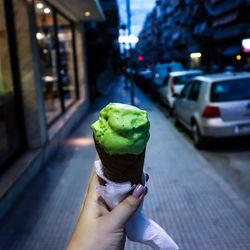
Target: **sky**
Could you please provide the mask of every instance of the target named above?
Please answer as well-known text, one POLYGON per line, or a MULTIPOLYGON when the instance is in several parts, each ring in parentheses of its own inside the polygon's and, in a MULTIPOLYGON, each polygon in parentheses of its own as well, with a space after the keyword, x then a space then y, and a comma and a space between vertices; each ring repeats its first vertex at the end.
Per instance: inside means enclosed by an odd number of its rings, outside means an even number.
MULTIPOLYGON (((131 16, 131 34, 133 34, 136 36, 138 36, 142 28, 144 20, 145 20, 146 16, 153 8, 155 4, 155 0, 130 0, 131 16)), ((126 0, 118 0, 120 19, 120 24, 127 24, 127 19, 126 4, 126 0)))

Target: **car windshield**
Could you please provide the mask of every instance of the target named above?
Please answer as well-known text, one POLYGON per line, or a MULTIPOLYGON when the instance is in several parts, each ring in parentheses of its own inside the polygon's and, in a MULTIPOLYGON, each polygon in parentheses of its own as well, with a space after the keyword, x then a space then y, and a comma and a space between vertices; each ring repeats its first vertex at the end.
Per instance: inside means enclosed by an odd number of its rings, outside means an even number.
POLYGON ((174 85, 183 85, 187 84, 188 81, 195 76, 199 75, 197 74, 190 74, 186 75, 178 76, 174 77, 174 85))
POLYGON ((211 92, 210 98, 211 102, 222 102, 233 101, 250 99, 250 78, 246 78, 248 79, 241 79, 226 81, 212 83, 211 92))

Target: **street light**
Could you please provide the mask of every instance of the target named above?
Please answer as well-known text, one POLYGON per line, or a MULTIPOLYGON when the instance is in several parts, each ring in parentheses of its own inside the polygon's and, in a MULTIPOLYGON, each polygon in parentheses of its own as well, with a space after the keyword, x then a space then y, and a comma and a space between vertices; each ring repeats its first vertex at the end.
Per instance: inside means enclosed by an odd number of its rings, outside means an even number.
MULTIPOLYGON (((123 45, 122 50, 123 54, 122 52, 124 58, 123 59, 126 57, 126 51, 125 53, 126 49, 126 46, 124 38, 121 42, 120 36, 119 38, 119 43, 121 43, 123 45)), ((123 32, 122 31, 122 36, 125 37, 126 35, 126 28, 127 28, 125 24, 122 24, 120 27, 120 28, 123 32)))
POLYGON ((191 53, 190 56, 192 59, 199 58, 203 55, 199 52, 194 52, 196 53, 191 53))

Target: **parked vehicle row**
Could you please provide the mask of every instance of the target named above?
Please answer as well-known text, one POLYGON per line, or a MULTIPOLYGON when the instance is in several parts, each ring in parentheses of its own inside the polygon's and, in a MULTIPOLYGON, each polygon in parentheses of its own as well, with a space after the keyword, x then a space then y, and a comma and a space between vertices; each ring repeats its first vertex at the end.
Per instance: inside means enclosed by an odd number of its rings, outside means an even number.
POLYGON ((193 133, 192 134, 194 144, 199 148, 204 147, 209 139, 214 138, 234 137, 250 135, 250 73, 240 72, 226 72, 226 73, 206 75, 194 77, 183 89, 175 101, 173 108, 173 113, 176 124, 180 123, 193 133))
POLYGON ((184 70, 183 65, 177 62, 170 62, 172 63, 158 64, 156 65, 154 71, 154 75, 152 83, 152 96, 156 98, 161 98, 161 95, 165 89, 164 89, 166 86, 167 85, 170 72, 184 70))
POLYGON ((159 90, 166 85, 170 72, 175 71, 177 71, 184 70, 183 66, 180 63, 176 62, 170 62, 172 63, 158 64, 156 65, 154 69, 148 69, 150 68, 142 69, 138 69, 136 73, 134 75, 134 80, 137 85, 145 92, 150 92, 151 96, 159 96, 159 90))
POLYGON ((154 80, 153 84, 157 86, 161 86, 163 85, 165 80, 168 76, 170 72, 175 71, 179 71, 184 70, 183 65, 177 62, 172 62, 170 63, 162 64, 158 64, 155 66, 154 73, 154 80))
POLYGON ((151 91, 151 87, 153 78, 153 71, 149 69, 142 69, 140 70, 139 70, 135 73, 134 78, 135 83, 145 92, 147 92, 147 93, 151 91))
POLYGON ((156 65, 155 70, 140 72, 145 80, 140 83, 145 86, 138 86, 147 90, 163 104, 167 107, 174 120, 174 123, 182 125, 191 132, 195 146, 199 148, 205 147, 211 139, 230 137, 236 137, 250 135, 250 73, 244 72, 237 72, 226 68, 224 73, 204 74, 203 70, 185 70, 180 63, 174 62, 167 64, 160 64, 156 65))
POLYGON ((171 113, 172 113, 173 108, 175 99, 180 93, 185 86, 189 81, 191 79, 196 76, 204 74, 203 73, 203 71, 199 70, 185 70, 181 71, 178 71, 170 72, 168 76, 165 80, 165 84, 160 88, 158 89, 160 98, 163 104, 165 104, 171 113))

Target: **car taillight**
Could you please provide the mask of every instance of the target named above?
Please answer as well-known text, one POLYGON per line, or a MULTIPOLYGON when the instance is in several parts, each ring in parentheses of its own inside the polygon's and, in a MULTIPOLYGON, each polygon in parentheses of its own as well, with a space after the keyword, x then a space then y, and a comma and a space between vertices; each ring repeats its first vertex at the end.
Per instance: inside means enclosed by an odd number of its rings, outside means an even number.
POLYGON ((174 86, 174 79, 172 78, 170 84, 170 88, 173 95, 175 93, 174 86))
POLYGON ((205 118, 213 118, 220 117, 220 109, 218 107, 210 106, 206 106, 202 114, 202 117, 205 118))

